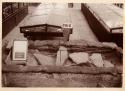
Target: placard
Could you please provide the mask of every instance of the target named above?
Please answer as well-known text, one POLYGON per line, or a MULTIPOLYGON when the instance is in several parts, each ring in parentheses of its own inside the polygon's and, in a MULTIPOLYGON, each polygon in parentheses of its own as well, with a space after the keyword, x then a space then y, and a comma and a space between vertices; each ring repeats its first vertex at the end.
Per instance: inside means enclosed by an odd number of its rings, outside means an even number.
POLYGON ((66 28, 71 29, 72 28, 72 24, 70 23, 64 23, 62 27, 62 28, 66 28))
POLYGON ((14 61, 19 60, 24 60, 22 61, 26 60, 27 54, 27 50, 28 44, 27 40, 14 40, 13 45, 13 53, 12 58, 14 61))

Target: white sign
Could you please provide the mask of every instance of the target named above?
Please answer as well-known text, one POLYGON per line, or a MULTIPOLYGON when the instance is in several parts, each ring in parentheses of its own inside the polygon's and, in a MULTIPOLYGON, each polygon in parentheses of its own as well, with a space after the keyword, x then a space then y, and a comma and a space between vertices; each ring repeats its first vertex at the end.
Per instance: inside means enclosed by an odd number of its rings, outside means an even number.
POLYGON ((72 24, 70 23, 64 23, 63 26, 63 28, 72 28, 72 24))
POLYGON ((27 52, 28 47, 28 43, 27 40, 14 40, 13 47, 13 57, 12 55, 13 60, 26 60, 27 52))

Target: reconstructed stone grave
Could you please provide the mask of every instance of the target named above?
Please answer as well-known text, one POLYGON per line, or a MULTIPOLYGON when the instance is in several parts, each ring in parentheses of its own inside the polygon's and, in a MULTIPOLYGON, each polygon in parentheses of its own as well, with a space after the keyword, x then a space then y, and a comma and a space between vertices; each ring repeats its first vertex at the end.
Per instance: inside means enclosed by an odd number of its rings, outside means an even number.
POLYGON ((115 45, 110 43, 90 42, 82 40, 74 41, 67 41, 67 42, 55 40, 48 40, 44 41, 36 40, 35 41, 29 40, 28 43, 28 53, 27 60, 22 62, 19 61, 13 62, 11 58, 11 49, 7 49, 6 44, 3 48, 2 71, 2 85, 5 87, 122 87, 122 69, 123 71, 122 65, 123 57, 122 59, 123 54, 121 49, 115 45))

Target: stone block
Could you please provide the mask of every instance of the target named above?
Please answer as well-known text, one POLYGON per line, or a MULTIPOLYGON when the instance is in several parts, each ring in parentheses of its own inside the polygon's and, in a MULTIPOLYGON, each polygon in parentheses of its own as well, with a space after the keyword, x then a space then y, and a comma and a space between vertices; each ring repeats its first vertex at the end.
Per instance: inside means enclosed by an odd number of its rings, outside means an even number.
POLYGON ((71 53, 69 56, 73 61, 74 62, 77 64, 85 63, 89 62, 89 57, 88 53, 83 52, 79 52, 77 53, 71 53))

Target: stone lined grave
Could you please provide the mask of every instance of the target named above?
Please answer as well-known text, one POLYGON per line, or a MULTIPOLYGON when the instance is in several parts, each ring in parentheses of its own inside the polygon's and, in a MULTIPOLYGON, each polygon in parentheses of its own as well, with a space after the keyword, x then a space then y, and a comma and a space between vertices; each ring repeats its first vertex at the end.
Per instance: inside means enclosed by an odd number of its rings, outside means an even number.
POLYGON ((3 47, 3 54, 5 59, 2 60, 3 65, 2 66, 2 86, 7 87, 121 87, 122 85, 122 63, 123 59, 122 58, 123 54, 121 49, 116 46, 110 46, 112 45, 107 43, 105 44, 98 42, 90 42, 82 40, 76 41, 66 41, 68 42, 54 40, 54 41, 50 40, 42 41, 36 40, 38 41, 29 41, 28 50, 28 56, 26 62, 22 64, 17 65, 12 63, 11 56, 11 50, 6 48, 7 45, 3 47), (83 55, 83 60, 82 58, 83 55))

